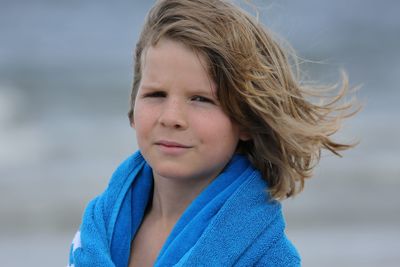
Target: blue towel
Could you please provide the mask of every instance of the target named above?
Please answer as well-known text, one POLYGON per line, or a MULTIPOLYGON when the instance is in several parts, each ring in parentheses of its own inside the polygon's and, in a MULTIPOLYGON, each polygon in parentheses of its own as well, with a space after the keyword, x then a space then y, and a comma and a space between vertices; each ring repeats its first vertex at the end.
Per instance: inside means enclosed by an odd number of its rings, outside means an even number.
MULTIPOLYGON (((176 224, 159 253, 155 266, 300 266, 300 258, 296 250, 284 233, 285 225, 279 202, 271 200, 266 192, 267 185, 245 156, 235 155, 221 174, 190 204, 176 224)), ((78 267, 91 266, 109 266, 124 267, 128 265, 131 242, 141 224, 147 204, 152 195, 153 180, 152 170, 138 151, 119 166, 114 173, 106 190, 99 196, 90 202, 85 211, 80 229, 75 236, 70 252, 70 266, 78 267)))

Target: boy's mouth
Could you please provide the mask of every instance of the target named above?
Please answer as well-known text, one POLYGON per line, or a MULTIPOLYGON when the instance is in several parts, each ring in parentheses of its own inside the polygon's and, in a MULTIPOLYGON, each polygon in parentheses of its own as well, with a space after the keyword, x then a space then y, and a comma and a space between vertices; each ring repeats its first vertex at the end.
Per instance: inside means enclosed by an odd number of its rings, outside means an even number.
POLYGON ((174 141, 161 140, 154 143, 156 144, 156 145, 165 147, 170 148, 191 148, 192 146, 185 145, 174 141))

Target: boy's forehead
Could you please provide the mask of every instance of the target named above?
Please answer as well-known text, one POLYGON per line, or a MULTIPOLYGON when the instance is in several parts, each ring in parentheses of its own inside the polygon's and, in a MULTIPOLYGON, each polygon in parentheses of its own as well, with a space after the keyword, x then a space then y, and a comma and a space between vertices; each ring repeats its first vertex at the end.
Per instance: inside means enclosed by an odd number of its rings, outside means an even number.
POLYGON ((189 46, 182 42, 166 38, 162 38, 155 44, 146 46, 142 51, 140 60, 141 78, 141 86, 157 88, 157 83, 165 81, 174 81, 167 77, 177 77, 173 79, 183 80, 190 81, 190 86, 193 91, 197 84, 201 88, 209 88, 214 96, 216 93, 216 83, 210 74, 207 62, 207 58, 197 50, 189 46), (178 73, 173 70, 178 70, 178 73))
POLYGON ((209 69, 210 61, 205 50, 198 47, 195 47, 181 40, 167 37, 161 37, 161 38, 154 42, 150 41, 145 45, 141 53, 141 56, 140 61, 141 65, 145 64, 145 63, 149 49, 157 48, 159 47, 161 43, 167 42, 171 42, 179 45, 189 50, 197 56, 203 65, 209 69))
MULTIPOLYGON (((140 68, 143 75, 143 69, 145 69, 148 57, 150 50, 153 53, 158 50, 158 49, 162 43, 167 42, 174 44, 178 44, 178 45, 195 54, 203 69, 207 74, 208 79, 209 79, 211 84, 215 85, 214 77, 211 74, 210 69, 211 65, 210 64, 210 60, 208 57, 206 52, 194 47, 189 45, 182 41, 164 37, 158 40, 158 41, 154 43, 150 42, 143 48, 140 58, 140 63, 141 67, 140 68)), ((216 86, 211 86, 214 87, 216 86)))

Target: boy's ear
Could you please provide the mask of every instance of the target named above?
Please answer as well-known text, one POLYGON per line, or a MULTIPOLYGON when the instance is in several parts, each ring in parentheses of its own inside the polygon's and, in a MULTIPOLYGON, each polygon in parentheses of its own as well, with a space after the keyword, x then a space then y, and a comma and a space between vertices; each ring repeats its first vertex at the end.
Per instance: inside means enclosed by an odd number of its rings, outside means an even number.
POLYGON ((239 139, 242 141, 248 141, 252 139, 251 134, 247 131, 242 131, 244 130, 240 131, 239 135, 239 139))
POLYGON ((134 116, 133 108, 131 108, 128 113, 128 115, 127 113, 130 122, 130 126, 134 129, 135 129, 134 116))

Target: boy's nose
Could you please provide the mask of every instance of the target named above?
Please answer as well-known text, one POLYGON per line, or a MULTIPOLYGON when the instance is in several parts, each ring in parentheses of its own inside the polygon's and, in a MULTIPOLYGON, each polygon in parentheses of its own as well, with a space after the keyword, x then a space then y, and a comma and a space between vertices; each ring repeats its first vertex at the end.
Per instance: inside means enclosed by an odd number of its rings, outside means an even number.
POLYGON ((180 103, 183 101, 171 99, 166 101, 162 110, 161 111, 159 118, 159 122, 162 126, 167 127, 171 127, 175 129, 186 129, 188 124, 187 121, 186 116, 186 112, 184 103, 180 103))

